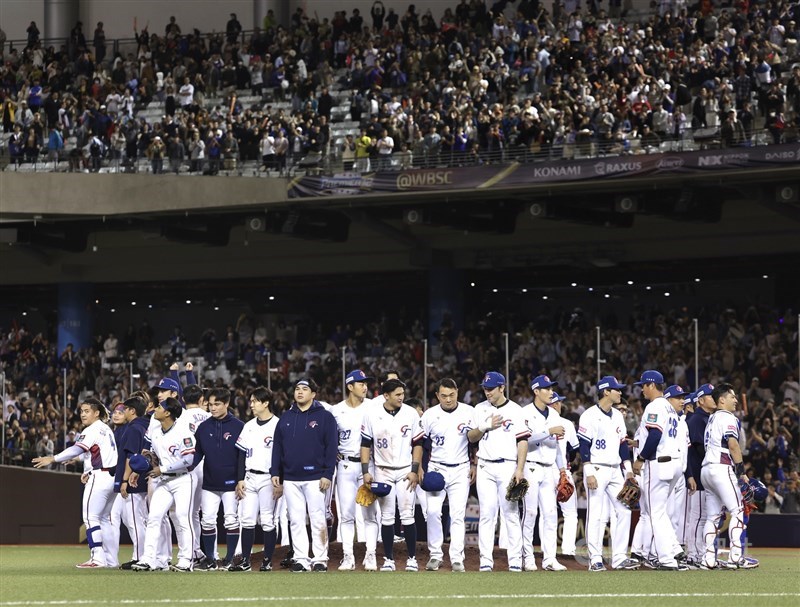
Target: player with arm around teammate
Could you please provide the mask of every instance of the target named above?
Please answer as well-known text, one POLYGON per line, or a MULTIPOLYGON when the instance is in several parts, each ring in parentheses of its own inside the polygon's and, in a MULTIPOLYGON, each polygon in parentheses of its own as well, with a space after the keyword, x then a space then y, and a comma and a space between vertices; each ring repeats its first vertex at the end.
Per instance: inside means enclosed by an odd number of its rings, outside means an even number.
POLYGON ((531 387, 534 397, 534 402, 522 408, 526 425, 530 432, 525 467, 525 477, 530 485, 524 499, 522 527, 523 543, 523 568, 527 571, 535 571, 536 567, 533 549, 534 527, 538 512, 540 519, 540 540, 542 548, 542 569, 549 571, 563 571, 567 568, 556 560, 557 536, 556 476, 552 473, 556 468, 559 472, 566 471, 563 455, 558 446, 558 441, 566 432, 560 418, 550 406, 553 393, 553 386, 558 385, 546 375, 539 375, 532 380, 531 387))
POLYGON ((642 471, 641 516, 646 518, 652 534, 652 546, 649 551, 654 552, 659 564, 657 569, 679 571, 689 569, 683 561, 679 562, 680 550, 675 531, 667 511, 668 501, 677 482, 683 482, 678 432, 678 412, 682 407, 684 393, 679 386, 672 386, 669 393, 664 393, 663 375, 656 370, 646 370, 637 384, 642 386, 642 394, 649 402, 643 413, 638 431, 639 441, 639 452, 632 469, 637 477, 642 471), (672 397, 672 403, 665 396, 672 397))
MULTIPOLYGON (((363 481, 360 464, 361 432, 364 413, 368 407, 365 400, 367 394, 369 377, 359 368, 350 372, 345 378, 346 398, 329 410, 336 420, 338 433, 338 458, 335 485, 336 502, 343 550, 343 558, 338 570, 355 570, 354 546, 356 523, 356 494, 363 481)), ((365 567, 371 563, 377 569, 375 562, 376 534, 372 532, 367 539, 367 553, 365 557, 365 567)), ((365 518, 370 516, 370 512, 365 512, 365 518)), ((364 510, 375 509, 370 507, 364 510)))
POLYGON ((493 554, 496 522, 499 511, 507 526, 508 540, 507 554, 509 571, 522 572, 522 534, 518 502, 504 499, 510 481, 517 485, 524 477, 524 470, 530 433, 525 423, 521 407, 505 395, 506 379, 501 373, 489 371, 485 374, 482 383, 486 399, 477 405, 474 412, 473 427, 468 433, 469 442, 478 444, 478 466, 476 483, 480 507, 479 532, 480 572, 490 572, 494 568, 493 554))
MULTIPOLYGON (((174 504, 175 510, 176 534, 178 541, 178 562, 169 569, 179 572, 191 572, 193 563, 190 515, 193 490, 193 478, 187 469, 192 463, 195 450, 194 438, 186 428, 176 422, 184 411, 178 400, 170 397, 159 403, 153 414, 160 426, 150 431, 151 450, 159 462, 147 475, 154 487, 149 510, 143 557, 130 567, 135 571, 149 572, 166 568, 164 563, 159 563, 158 549, 162 522, 174 504)), ((133 488, 143 481, 137 472, 132 472, 126 481, 133 488)))
POLYGON ((732 569, 758 567, 758 560, 743 557, 742 533, 745 529, 744 508, 739 482, 747 482, 740 444, 741 424, 734 414, 738 402, 732 384, 722 383, 715 387, 712 394, 717 410, 710 416, 705 433, 705 454, 702 465, 701 478, 706 491, 706 504, 708 515, 705 525, 705 549, 701 569, 713 569, 717 567, 732 569), (724 517, 726 509, 731 515, 728 525, 730 556, 727 561, 717 561, 715 543, 718 526, 724 517))
POLYGON ((384 397, 384 403, 371 406, 365 415, 361 432, 361 463, 364 483, 369 486, 373 481, 387 484, 392 488, 387 495, 379 497, 381 516, 381 534, 384 551, 384 563, 380 571, 396 571, 393 550, 395 515, 395 504, 398 508, 408 550, 406 571, 419 571, 416 556, 415 489, 419 481, 419 469, 421 464, 423 432, 419 415, 415 409, 403 403, 405 395, 405 384, 398 379, 390 379, 384 383, 381 389, 384 397), (370 472, 369 457, 372 450, 374 459, 374 472, 370 472))
POLYGON ((80 405, 79 410, 81 421, 84 426, 74 445, 53 456, 38 457, 33 459, 34 467, 41 468, 56 463, 63 463, 86 453, 89 454, 91 468, 83 493, 82 514, 92 558, 76 567, 81 568, 102 568, 107 566, 100 523, 109 519, 115 496, 113 489, 114 483, 114 475, 118 454, 112 431, 107 422, 109 415, 104 405, 96 398, 88 397, 80 405))
POLYGON ((249 403, 255 417, 246 423, 235 445, 246 454, 245 460, 240 460, 236 493, 241 503, 241 526, 242 560, 233 564, 229 571, 247 571, 251 569, 250 557, 255 537, 255 526, 259 520, 264 532, 264 557, 260 571, 270 571, 277 537, 274 512, 275 496, 269 471, 272 460, 272 452, 275 428, 279 422, 278 417, 273 414, 270 406, 273 399, 272 392, 264 387, 258 387, 251 394, 249 403))
POLYGON ((622 414, 612 406, 619 402, 625 385, 619 383, 614 376, 604 376, 597 384, 598 404, 588 409, 580 416, 578 434, 587 497, 586 532, 590 562, 589 571, 597 572, 606 570, 602 557, 604 532, 606 518, 604 505, 607 497, 616 512, 611 531, 612 557, 611 564, 613 569, 636 569, 640 564, 627 557, 627 553, 631 516, 630 510, 616 498, 627 477, 632 476, 626 429, 622 414), (623 477, 622 466, 626 470, 623 477))
POLYGON ((438 404, 423 413, 421 421, 424 437, 431 440, 431 454, 427 473, 436 472, 444 476, 444 487, 441 491, 429 492, 427 498, 427 537, 430 557, 425 570, 434 571, 439 569, 444 558, 442 546, 444 538, 444 530, 442 526, 442 509, 445 498, 449 501, 450 535, 449 556, 453 572, 464 572, 465 517, 470 485, 475 482, 476 468, 470 461, 468 434, 473 424, 474 408, 458 401, 458 386, 452 378, 445 378, 439 381, 436 391, 438 404))

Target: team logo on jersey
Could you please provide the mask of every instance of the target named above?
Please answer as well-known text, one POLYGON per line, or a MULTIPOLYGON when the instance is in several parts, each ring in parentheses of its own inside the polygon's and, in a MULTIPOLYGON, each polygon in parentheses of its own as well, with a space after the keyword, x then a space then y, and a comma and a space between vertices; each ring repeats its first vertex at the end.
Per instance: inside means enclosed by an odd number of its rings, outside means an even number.
POLYGON ((183 442, 184 446, 189 447, 193 446, 192 445, 192 441, 191 438, 187 438, 184 438, 183 442))
POLYGON ((189 428, 192 433, 195 433, 196 429, 196 427, 194 423, 189 423, 189 428))
POLYGON ((410 428, 408 425, 404 425, 401 429, 401 433, 403 437, 406 437, 410 430, 410 428))
POLYGON ((177 445, 170 445, 169 449, 168 450, 170 454, 170 455, 175 456, 177 455, 180 449, 177 445))
POLYGON ((502 423, 503 430, 507 432, 510 431, 511 427, 513 424, 512 420, 504 420, 502 423))
POLYGON ((657 414, 651 414, 653 413, 649 414, 648 414, 646 422, 656 422, 657 420, 657 414))
POLYGON ((230 440, 228 439, 232 437, 231 433, 227 432, 226 431, 223 435, 224 440, 230 440))
POLYGON ((271 436, 269 436, 264 438, 265 447, 271 447, 273 443, 273 437, 271 436))
POLYGON ((312 428, 316 428, 318 426, 318 422, 315 420, 313 420, 308 423, 308 426, 312 428))
POLYGON ((79 435, 75 442, 77 443, 81 443, 85 440, 85 436, 84 434, 80 434, 82 435, 79 435))
POLYGON ((459 434, 467 434, 472 428, 466 424, 462 423, 458 425, 457 430, 459 434))

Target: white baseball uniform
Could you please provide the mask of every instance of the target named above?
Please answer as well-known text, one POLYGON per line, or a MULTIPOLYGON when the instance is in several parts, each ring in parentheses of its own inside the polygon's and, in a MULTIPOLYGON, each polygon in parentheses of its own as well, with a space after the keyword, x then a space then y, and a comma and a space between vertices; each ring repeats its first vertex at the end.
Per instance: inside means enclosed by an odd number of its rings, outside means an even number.
POLYGON ((271 465, 274 431, 280 419, 274 415, 264 423, 255 417, 246 423, 235 445, 246 454, 245 465, 245 496, 241 502, 241 525, 245 528, 254 528, 259 521, 265 532, 276 529, 274 508, 275 502, 269 469, 271 465))
POLYGON ((522 525, 523 549, 523 563, 525 567, 531 569, 535 566, 533 546, 534 527, 538 512, 540 516, 540 540, 543 554, 542 565, 555 561, 557 545, 557 528, 558 522, 556 500, 556 477, 552 471, 564 468, 564 459, 558 444, 557 437, 548 433, 549 428, 562 424, 562 418, 548 405, 541 411, 534 402, 522 408, 523 416, 531 435, 528 441, 528 453, 526 457, 525 476, 529 483, 529 488, 524 499, 522 525))
MULTIPOLYGON (((106 566, 107 560, 103 545, 103 537, 102 526, 110 530, 111 524, 110 516, 115 497, 113 490, 114 480, 114 473, 118 455, 113 432, 107 424, 98 419, 83 429, 80 435, 76 438, 75 445, 84 451, 88 456, 91 467, 91 471, 83 492, 82 513, 87 535, 87 539, 91 552, 91 560, 99 565, 106 566)), ((55 463, 62 463, 74 457, 65 450, 55 456, 55 463)))
MULTIPOLYGON (((344 557, 352 556, 356 532, 356 523, 358 515, 355 499, 358 488, 363 482, 360 461, 361 435, 364 413, 370 405, 365 401, 355 408, 345 400, 333 406, 330 410, 336 421, 338 430, 338 448, 339 458, 335 478, 335 496, 340 527, 340 537, 343 547, 344 557)), ((362 519, 372 516, 372 528, 376 527, 375 508, 362 508, 362 519)), ((373 551, 377 540, 374 535, 371 543, 373 551)))
POLYGON ((180 424, 176 422, 165 433, 160 426, 149 429, 151 449, 159 459, 161 475, 150 480, 154 487, 151 500, 145 537, 145 551, 140 563, 145 563, 154 569, 166 568, 167 564, 159 547, 162 523, 170 510, 174 506, 176 533, 178 541, 178 566, 184 568, 192 568, 193 533, 190 520, 191 514, 194 478, 188 471, 188 467, 192 464, 195 447, 194 437, 187 425, 180 424))
POLYGON ((741 423, 731 412, 721 409, 712 414, 706 427, 704 444, 706 452, 702 464, 701 479, 706 492, 706 506, 708 514, 704 529, 705 533, 705 551, 704 560, 706 565, 712 567, 717 564, 715 546, 716 532, 726 510, 730 513, 731 517, 728 527, 729 543, 729 562, 736 563, 742 558, 742 533, 745 528, 742 497, 728 445, 728 438, 740 439, 741 431, 741 423))
MULTIPOLYGON (((193 478, 193 489, 191 519, 193 543, 193 556, 195 559, 204 557, 200 544, 201 530, 201 524, 200 515, 202 495, 203 473, 203 466, 198 466, 191 471, 193 478)), ((187 426, 193 437, 200 424, 211 416, 209 412, 199 407, 187 407, 176 421, 185 427, 187 426)))
POLYGON ((505 500, 506 490, 517 469, 517 441, 526 441, 530 435, 521 407, 510 399, 497 408, 486 400, 475 406, 473 424, 476 429, 494 415, 500 415, 503 419, 499 428, 485 432, 478 444, 478 466, 476 483, 480 506, 479 535, 480 567, 482 571, 491 571, 493 567, 493 552, 497 517, 500 512, 507 528, 508 544, 507 551, 509 570, 522 571, 522 534, 518 502, 505 500))
POLYGON ((443 560, 443 551, 442 546, 445 534, 442 525, 442 508, 446 496, 449 502, 450 526, 450 538, 449 553, 451 563, 464 563, 465 524, 466 508, 469 494, 470 478, 469 443, 467 435, 473 426, 474 408, 459 401, 453 410, 447 411, 439 405, 429 408, 422 416, 421 423, 424 434, 431 442, 431 454, 427 472, 439 472, 444 478, 445 486, 442 491, 427 493, 427 538, 431 559, 443 560))
POLYGON ((620 412, 612 407, 607 413, 598 405, 588 408, 579 418, 578 438, 589 443, 589 461, 584 463, 583 473, 587 496, 587 545, 591 563, 602 563, 603 538, 607 516, 605 509, 605 502, 607 498, 617 513, 611 530, 612 552, 612 567, 617 568, 627 557, 627 553, 631 516, 630 510, 616 498, 624 483, 621 465, 625 465, 626 471, 630 471, 630 461, 623 462, 620 453, 621 444, 626 440, 627 436, 624 420, 620 412), (587 479, 593 475, 597 483, 597 489, 589 489, 587 479))
MULTIPOLYGON (((402 525, 410 525, 414 523, 415 494, 413 490, 409 491, 405 477, 411 471, 413 443, 421 439, 423 435, 420 418, 417 410, 403 403, 394 414, 390 413, 382 406, 372 406, 365 412, 361 432, 362 438, 372 442, 375 468, 374 480, 392 485, 392 490, 388 495, 379 498, 382 525, 393 525, 395 521, 395 503, 398 507, 402 525)), ((368 538, 372 533, 368 526, 367 532, 368 538)))
MULTIPOLYGON (((563 520, 561 550, 562 554, 574 556, 576 551, 576 543, 578 522, 577 501, 577 491, 566 501, 558 504, 562 512, 563 520)), ((574 451, 579 451, 579 443, 574 423, 569 419, 559 416, 561 421, 554 425, 563 425, 565 429, 565 435, 558 438, 558 444, 566 467, 568 464, 567 451, 568 447, 574 451)), ((557 467, 552 467, 556 485, 560 477, 560 473, 557 467)), ((574 487, 571 471, 567 469, 567 475, 574 487)), ((540 528, 540 538, 542 533, 540 528)))
POLYGON ((647 552, 653 552, 661 565, 671 567, 677 566, 675 557, 679 551, 677 537, 667 510, 667 505, 677 483, 682 480, 681 457, 681 449, 685 442, 685 437, 679 438, 678 425, 678 414, 666 398, 658 397, 647 405, 643 413, 639 428, 639 452, 643 449, 651 429, 661 430, 661 437, 655 454, 652 459, 645 462, 642 471, 642 488, 640 525, 647 525, 642 529, 651 531, 652 546, 648 546, 648 533, 641 533, 643 555, 647 557, 647 552))
POLYGON ((676 554, 683 550, 682 546, 685 542, 684 534, 684 530, 686 518, 687 496, 686 480, 683 474, 685 473, 688 461, 688 449, 690 445, 688 428, 685 416, 680 414, 677 428, 678 438, 680 469, 682 477, 676 483, 673 492, 668 501, 668 513, 673 525, 678 543, 676 547, 676 554))

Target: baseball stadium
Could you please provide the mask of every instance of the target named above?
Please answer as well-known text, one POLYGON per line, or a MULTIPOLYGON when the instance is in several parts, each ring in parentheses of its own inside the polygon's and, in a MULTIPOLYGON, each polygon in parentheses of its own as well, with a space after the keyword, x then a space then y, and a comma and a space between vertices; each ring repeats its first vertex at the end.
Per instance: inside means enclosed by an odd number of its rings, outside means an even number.
POLYGON ((0 607, 207 605, 627 605, 800 605, 800 49, 800 4, 793 0, 394 0, 0 0, 0 433, 0 607))

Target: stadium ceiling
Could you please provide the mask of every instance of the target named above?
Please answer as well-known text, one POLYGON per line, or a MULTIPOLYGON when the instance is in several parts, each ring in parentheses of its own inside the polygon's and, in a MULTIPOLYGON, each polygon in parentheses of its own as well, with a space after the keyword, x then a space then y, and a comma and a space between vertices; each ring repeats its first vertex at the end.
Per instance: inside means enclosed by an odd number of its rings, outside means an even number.
POLYGON ((569 273, 588 275, 604 271, 639 271, 646 267, 674 268, 701 267, 710 272, 725 260, 738 259, 737 268, 768 259, 800 264, 800 206, 796 171, 771 174, 706 176, 702 179, 632 180, 588 184, 570 183, 539 187, 426 194, 291 200, 275 204, 238 203, 221 208, 120 213, 109 216, 42 215, 32 216, 0 214, 0 285, 14 285, 89 282, 101 283, 252 278, 280 280, 290 277, 334 276, 446 268, 469 271, 536 272, 540 275, 569 273))

